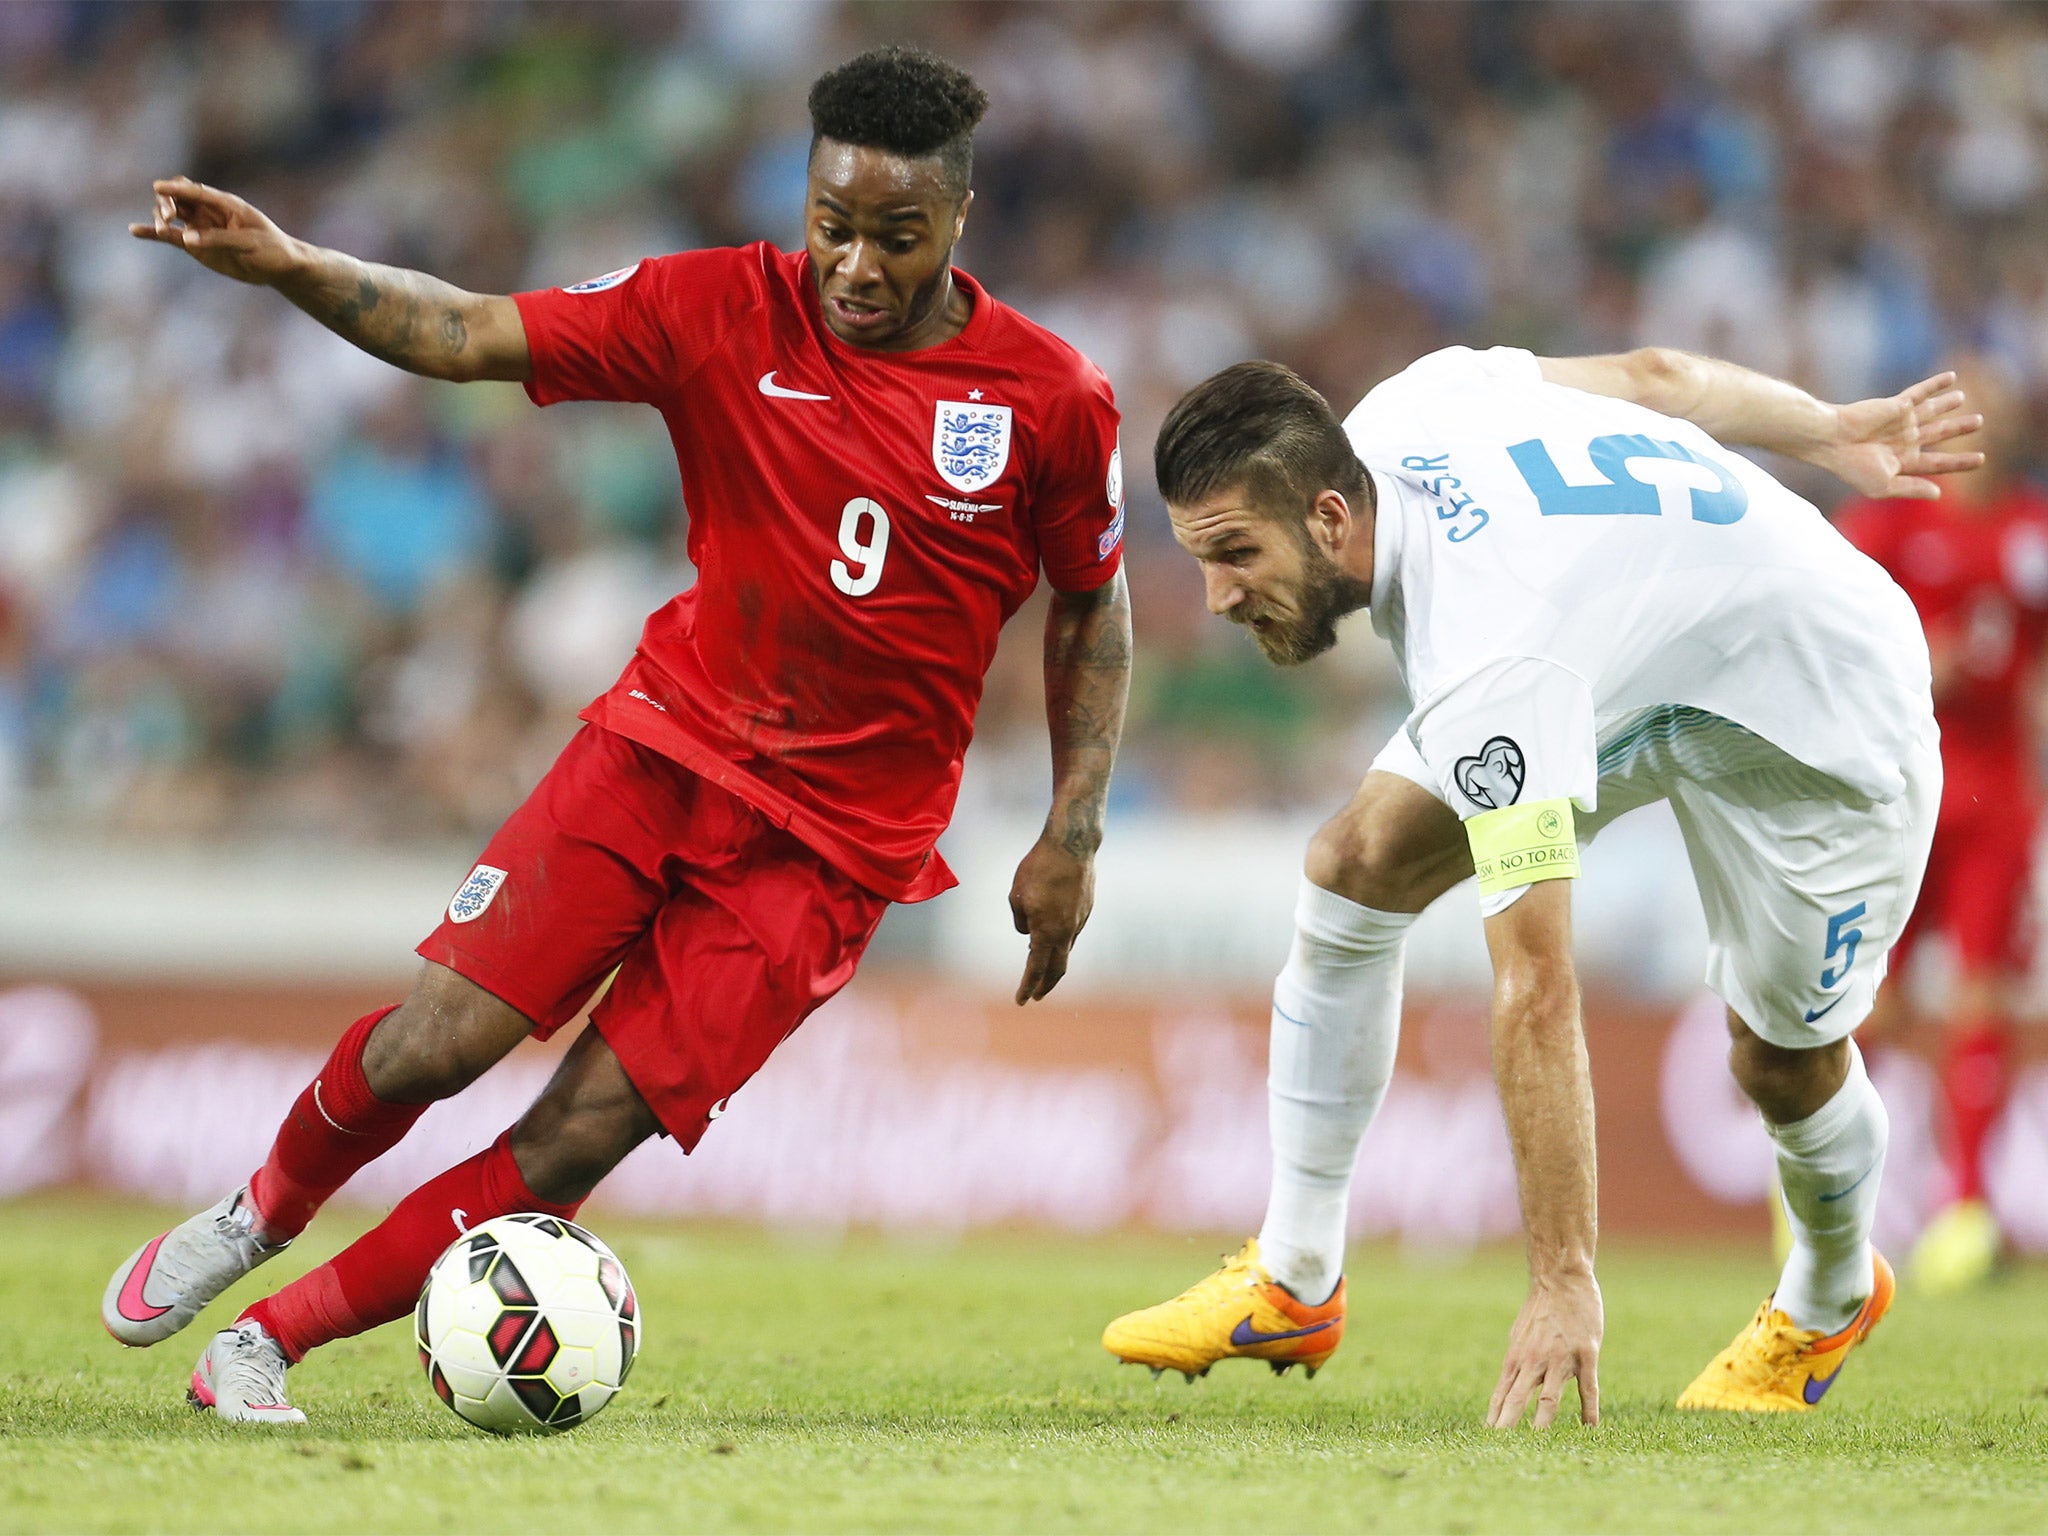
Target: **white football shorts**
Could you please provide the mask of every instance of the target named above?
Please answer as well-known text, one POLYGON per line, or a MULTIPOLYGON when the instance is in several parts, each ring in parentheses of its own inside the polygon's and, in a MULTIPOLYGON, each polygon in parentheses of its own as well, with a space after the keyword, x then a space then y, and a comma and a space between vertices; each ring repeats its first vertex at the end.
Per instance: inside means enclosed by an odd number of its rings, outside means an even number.
MULTIPOLYGON (((1892 802, 1874 803, 1724 717, 1685 706, 1659 706, 1604 725, 1599 744, 1598 809, 1576 817, 1581 843, 1589 842, 1618 816, 1661 799, 1670 802, 1683 835, 1710 936, 1705 981, 1759 1037, 1786 1049, 1810 1049, 1846 1037, 1869 1016, 1890 955, 1918 899, 1943 786, 1938 737, 1931 723, 1903 765, 1906 790, 1892 802)), ((1371 766, 1408 778, 1440 799, 1444 795, 1404 730, 1397 733, 1371 766)))

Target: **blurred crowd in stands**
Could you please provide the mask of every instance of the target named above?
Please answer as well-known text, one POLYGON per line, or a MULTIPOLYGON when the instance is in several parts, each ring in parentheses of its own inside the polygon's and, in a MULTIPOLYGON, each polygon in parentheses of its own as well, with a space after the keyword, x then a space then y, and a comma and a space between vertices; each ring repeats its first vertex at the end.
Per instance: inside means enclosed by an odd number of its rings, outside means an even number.
MULTIPOLYGON (((1964 348, 1988 355, 2038 416, 2048 392, 2048 7, 1978 3, 1367 3, 836 4, 826 0, 587 3, 62 4, 0 3, 0 823, 139 834, 404 838, 485 833, 517 801, 630 651, 643 614, 690 580, 673 459, 655 413, 626 407, 531 408, 515 386, 428 386, 354 352, 282 302, 126 235, 156 176, 185 172, 246 195, 295 234, 492 292, 577 281, 666 249, 800 236, 808 80, 873 41, 918 40, 973 70, 992 94, 960 264, 1104 366, 1124 407, 1139 661, 1118 809, 1222 810, 1334 805, 1403 711, 1396 682, 1363 624, 1330 659, 1275 675, 1238 631, 1210 620, 1149 483, 1150 438, 1176 395, 1219 365, 1261 354, 1298 367, 1342 408, 1416 355, 1452 341, 1595 352, 1651 340, 1727 355, 1845 399, 1894 390, 1964 348)), ((985 701, 972 803, 1038 808, 1047 779, 1034 606, 1014 624, 985 701)))

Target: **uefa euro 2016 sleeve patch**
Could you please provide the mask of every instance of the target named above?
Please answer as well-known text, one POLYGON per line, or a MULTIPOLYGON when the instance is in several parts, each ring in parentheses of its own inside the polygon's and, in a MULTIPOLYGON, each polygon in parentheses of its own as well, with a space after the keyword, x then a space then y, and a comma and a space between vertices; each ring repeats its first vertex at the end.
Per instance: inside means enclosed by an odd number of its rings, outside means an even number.
POLYGON ((562 291, 572 294, 585 295, 603 292, 619 286, 632 277, 642 263, 637 261, 632 264, 592 279, 564 286, 562 291))
POLYGON ((1121 542, 1125 520, 1125 504, 1120 438, 1110 457, 1105 482, 1106 499, 1114 513, 1113 520, 1098 538, 1098 560, 1106 560, 1121 542))
POLYGON ((1482 897, 1546 880, 1579 878, 1580 868, 1572 801, 1568 797, 1507 806, 1475 815, 1465 822, 1482 897))

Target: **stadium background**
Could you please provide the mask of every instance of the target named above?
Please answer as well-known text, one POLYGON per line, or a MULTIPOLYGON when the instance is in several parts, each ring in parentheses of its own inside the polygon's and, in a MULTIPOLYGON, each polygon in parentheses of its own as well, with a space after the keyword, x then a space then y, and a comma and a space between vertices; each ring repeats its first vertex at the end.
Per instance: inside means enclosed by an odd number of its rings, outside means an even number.
MULTIPOLYGON (((972 69, 992 93, 961 264, 1106 367, 1126 413, 1138 666, 1096 917, 1054 1002, 1020 1014, 1005 999, 1023 956, 1001 899, 1047 788, 1035 608, 1013 624, 991 681, 949 852, 963 889, 889 918, 868 971, 749 1087, 694 1161, 649 1147, 600 1196, 616 1209, 941 1229, 997 1220, 1243 1231, 1263 1201, 1263 992, 1283 952, 1300 847, 1403 713, 1388 661, 1363 627, 1324 662, 1282 676, 1203 606, 1148 480, 1153 428, 1182 388, 1248 354, 1287 360, 1342 405, 1422 351, 1457 341, 1586 353, 1652 340, 1728 355, 1845 399, 1892 390, 1966 348, 1988 352, 2022 389, 2032 453, 2048 415, 2048 13, 2034 7, 1707 0, 1692 4, 968 4, 62 5, 0 5, 0 1194, 90 1183, 192 1204, 241 1178, 341 1023, 405 985, 411 944, 630 650, 643 614, 688 579, 672 456, 652 412, 526 405, 515 387, 423 385, 356 353, 277 300, 126 237, 152 176, 186 171, 246 194, 293 232, 490 291, 577 281, 662 249, 798 235, 809 78, 868 42, 918 39, 972 69), (198 1089, 247 1113, 195 1124, 198 1089)), ((1593 849, 1579 897, 1609 1230, 1747 1232, 1761 1243, 1768 1146, 1724 1078, 1718 1018, 1696 993, 1702 932, 1673 828, 1652 811, 1593 849)), ((1516 1229, 1512 1171, 1485 1067, 1483 951, 1468 894, 1417 929, 1402 1070, 1358 1180, 1356 1229, 1440 1250, 1516 1229)), ((357 1196, 385 1203, 510 1120, 548 1067, 525 1051, 358 1182, 357 1196)), ((1936 1198, 1930 1074, 1908 1038, 1872 1047, 1896 1129, 1881 1242, 1902 1242, 1936 1198)), ((2027 1069, 1992 1156, 1993 1197, 2021 1244, 2048 1248, 2048 1067, 2027 1069)), ((1836 488, 1787 472, 1825 507, 1836 488)))

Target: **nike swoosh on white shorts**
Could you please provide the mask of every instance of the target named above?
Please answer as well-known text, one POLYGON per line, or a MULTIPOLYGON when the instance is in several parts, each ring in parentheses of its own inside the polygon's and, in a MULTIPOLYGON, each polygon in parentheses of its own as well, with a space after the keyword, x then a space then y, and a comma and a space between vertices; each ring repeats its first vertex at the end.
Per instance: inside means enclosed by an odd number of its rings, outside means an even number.
POLYGON ((828 395, 809 393, 786 388, 775 383, 775 371, 771 370, 760 377, 757 387, 762 394, 774 398, 817 401, 827 401, 832 398, 828 395))

